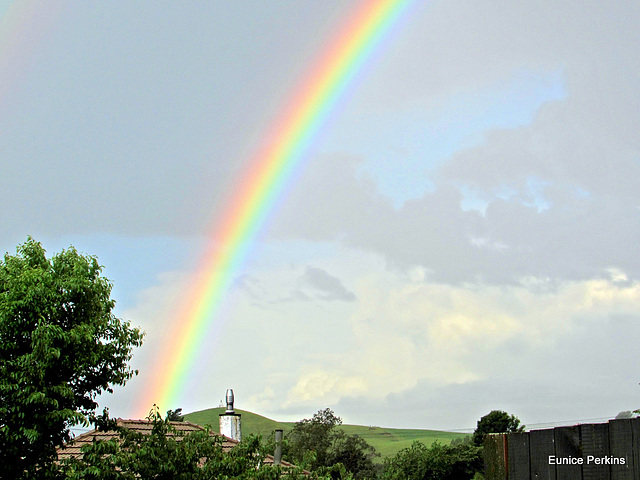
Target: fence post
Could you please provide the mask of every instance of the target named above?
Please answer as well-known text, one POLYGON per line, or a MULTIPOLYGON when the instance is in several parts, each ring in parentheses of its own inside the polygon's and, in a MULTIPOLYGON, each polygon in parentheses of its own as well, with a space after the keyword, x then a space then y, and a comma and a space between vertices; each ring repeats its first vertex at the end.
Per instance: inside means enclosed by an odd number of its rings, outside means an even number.
POLYGON ((483 446, 484 454, 485 480, 507 480, 507 454, 506 450, 507 446, 506 439, 506 435, 502 434, 489 434, 484 436, 483 446))

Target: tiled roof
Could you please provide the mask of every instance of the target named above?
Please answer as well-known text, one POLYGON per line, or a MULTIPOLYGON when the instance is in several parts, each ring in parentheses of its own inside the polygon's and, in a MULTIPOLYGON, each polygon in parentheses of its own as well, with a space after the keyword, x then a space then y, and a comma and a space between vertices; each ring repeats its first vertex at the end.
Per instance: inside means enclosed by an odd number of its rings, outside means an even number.
MULTIPOLYGON (((118 432, 111 430, 102 432, 97 430, 93 430, 77 436, 68 444, 63 447, 57 448, 58 458, 60 460, 72 457, 80 458, 82 454, 81 450, 84 445, 92 443, 94 439, 106 441, 119 437, 118 432)), ((168 435, 174 437, 179 441, 183 435, 196 431, 205 431, 204 427, 190 422, 182 421, 184 422, 171 421, 170 423, 177 433, 170 432, 168 435)), ((154 425, 146 420, 126 420, 118 418, 116 425, 145 434, 150 434, 154 425)), ((210 435, 223 438, 222 446, 225 453, 235 446, 240 442, 215 432, 211 432, 210 435)), ((270 465, 274 463, 274 456, 268 455, 264 460, 264 464, 270 465)), ((281 465, 284 467, 294 467, 291 463, 282 460, 281 465)))

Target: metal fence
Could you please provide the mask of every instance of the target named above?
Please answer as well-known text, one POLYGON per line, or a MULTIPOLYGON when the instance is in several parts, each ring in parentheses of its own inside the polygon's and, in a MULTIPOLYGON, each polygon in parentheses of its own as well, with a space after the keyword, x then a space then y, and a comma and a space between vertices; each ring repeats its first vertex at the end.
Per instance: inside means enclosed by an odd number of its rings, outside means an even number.
POLYGON ((517 434, 497 434, 487 435, 484 440, 485 480, 492 480, 628 480, 640 480, 640 418, 612 420, 607 423, 580 425, 533 431, 517 434))

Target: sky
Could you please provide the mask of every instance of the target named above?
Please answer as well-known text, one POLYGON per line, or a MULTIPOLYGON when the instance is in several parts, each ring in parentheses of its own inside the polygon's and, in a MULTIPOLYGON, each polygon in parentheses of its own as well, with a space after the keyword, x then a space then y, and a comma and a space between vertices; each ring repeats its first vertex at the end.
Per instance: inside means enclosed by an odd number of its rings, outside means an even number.
MULTIPOLYGON (((329 406, 347 423, 392 427, 471 430, 481 416, 496 408, 515 414, 528 426, 612 418, 619 412, 640 408, 640 256, 636 252, 640 234, 640 52, 640 5, 637 1, 500 1, 414 1, 354 79, 320 131, 253 244, 209 330, 176 407, 188 412, 218 406, 228 388, 234 388, 237 407, 283 421, 299 420, 329 406)), ((22 0, 0 3, 0 251, 12 253, 30 234, 52 254, 71 245, 98 258, 112 284, 117 316, 146 331, 145 344, 134 352, 132 363, 139 375, 99 401, 115 416, 132 417, 152 375, 152 367, 170 347, 181 300, 188 296, 206 248, 217 241, 209 233, 221 220, 241 179, 250 175, 250 159, 316 59, 361 1, 108 2, 50 1, 44 5, 22 0)))

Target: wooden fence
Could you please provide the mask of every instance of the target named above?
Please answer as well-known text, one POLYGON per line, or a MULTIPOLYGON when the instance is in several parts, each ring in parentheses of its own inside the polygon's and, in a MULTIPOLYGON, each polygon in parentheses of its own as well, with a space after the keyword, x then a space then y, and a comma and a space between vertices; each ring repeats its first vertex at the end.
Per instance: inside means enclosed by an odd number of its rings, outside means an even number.
POLYGON ((600 424, 588 424, 533 431, 517 434, 493 434, 485 436, 484 447, 485 476, 486 480, 629 480, 640 480, 640 418, 614 420, 600 424))

